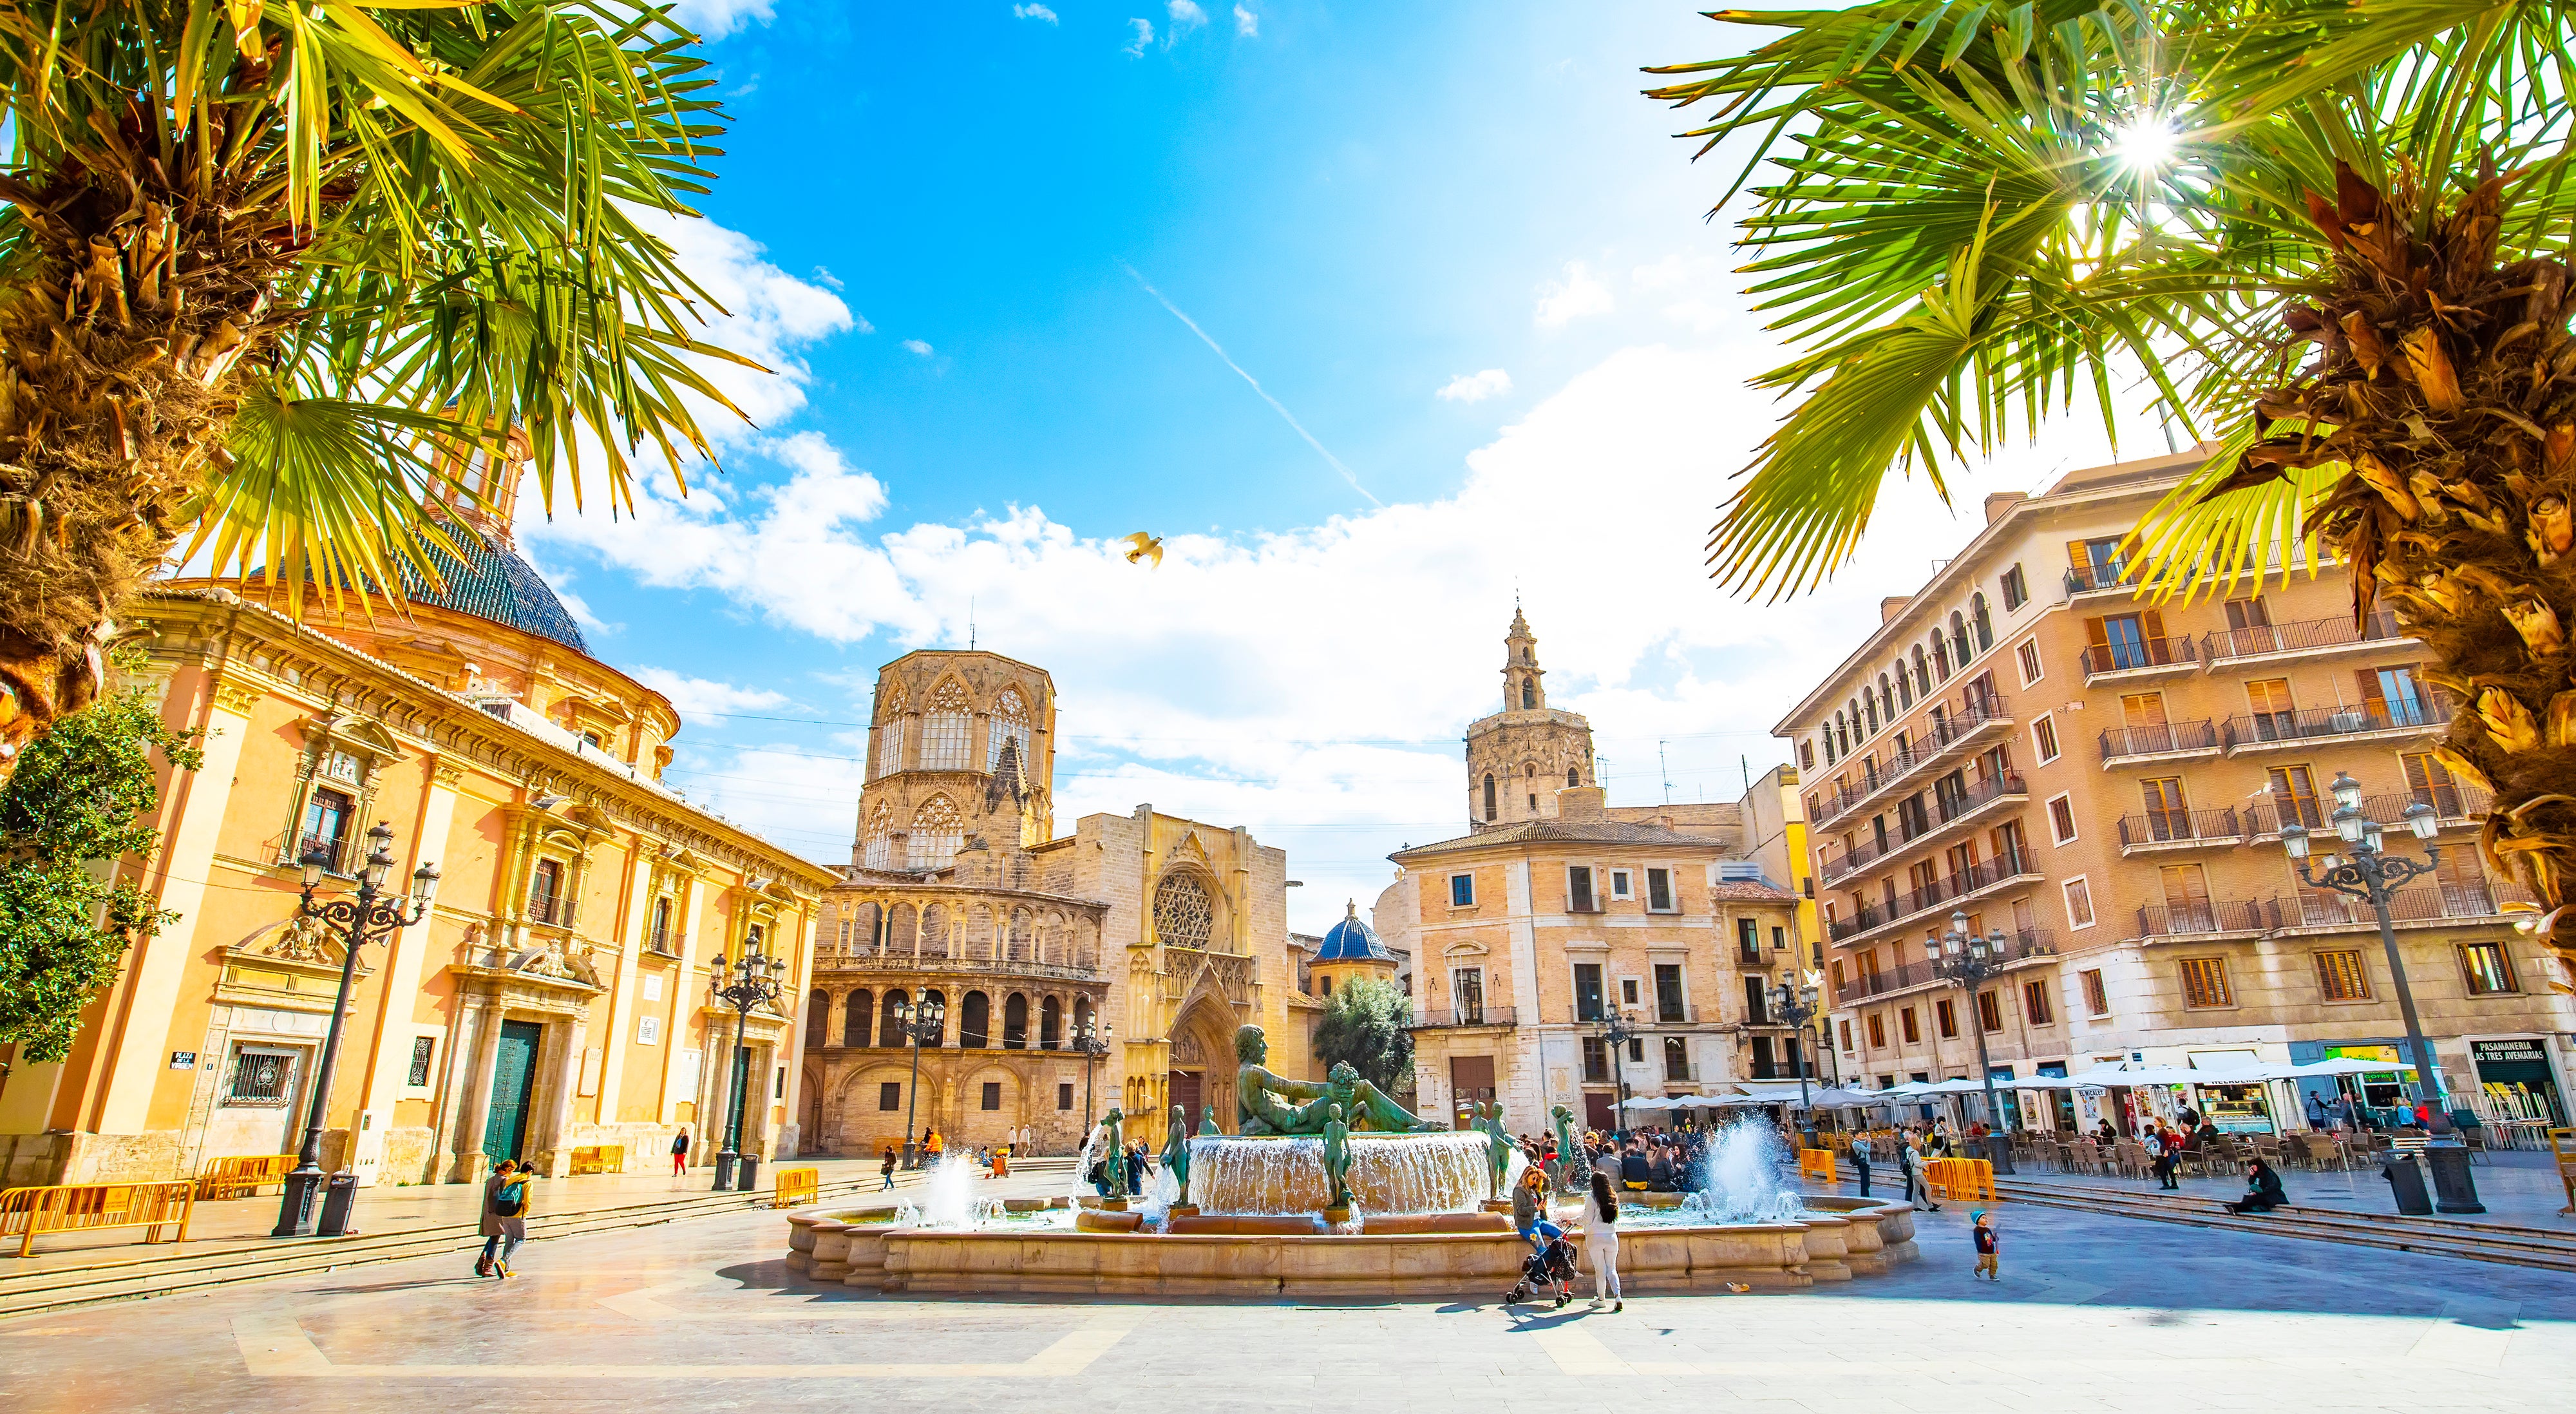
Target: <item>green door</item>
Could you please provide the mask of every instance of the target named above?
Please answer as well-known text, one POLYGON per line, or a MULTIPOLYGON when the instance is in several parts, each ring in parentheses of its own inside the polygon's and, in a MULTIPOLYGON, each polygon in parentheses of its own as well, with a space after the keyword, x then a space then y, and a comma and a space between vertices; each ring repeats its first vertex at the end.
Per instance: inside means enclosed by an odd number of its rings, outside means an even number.
POLYGON ((520 1158, 526 1132, 542 1025, 534 1022, 512 1020, 502 1023, 482 1151, 494 1162, 520 1158))

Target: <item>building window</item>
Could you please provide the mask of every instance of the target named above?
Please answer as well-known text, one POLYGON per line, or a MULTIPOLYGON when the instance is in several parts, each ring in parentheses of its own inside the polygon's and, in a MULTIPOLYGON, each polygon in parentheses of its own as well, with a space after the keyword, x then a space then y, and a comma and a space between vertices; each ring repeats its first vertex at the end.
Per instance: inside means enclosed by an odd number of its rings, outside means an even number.
POLYGON ((1059 1111, 1069 1111, 1073 1108, 1074 1086, 1071 1082, 1060 1082, 1057 1091, 1057 1107, 1059 1111))
POLYGON ((1669 1082, 1685 1082, 1691 1080, 1686 1043, 1681 1037, 1665 1038, 1664 1047, 1664 1079, 1669 1082))
POLYGON ((1758 921, 1750 918, 1738 918, 1737 925, 1740 961, 1747 965, 1759 967, 1764 965, 1764 959, 1760 947, 1758 921))
POLYGON ((246 1049, 236 1052, 225 1103, 239 1105, 285 1106, 291 1101, 296 1058, 292 1052, 246 1049))
POLYGON ((531 882, 528 909, 531 920, 543 924, 570 926, 571 901, 563 895, 563 866, 558 860, 542 859, 536 862, 531 882))
MULTIPOLYGON (((651 917, 650 946, 653 951, 665 954, 672 953, 671 927, 673 912, 673 900, 666 896, 655 898, 651 917)), ((849 925, 845 921, 843 943, 845 948, 848 942, 847 931, 849 925)))
POLYGON ((1663 868, 1650 868, 1646 870, 1647 888, 1647 907, 1650 911, 1661 912, 1677 911, 1670 870, 1663 868))
POLYGON ((983 1082, 981 1089, 981 1109, 985 1111, 997 1111, 1001 1109, 1002 1085, 997 1081, 983 1082))
POLYGON ((1463 873, 1450 876, 1450 892, 1452 907, 1472 907, 1475 902, 1473 874, 1463 873))
POLYGON ((1584 866, 1570 866, 1567 871, 1569 894, 1569 912, 1595 912, 1600 910, 1594 892, 1592 868, 1584 866))
POLYGON ((2184 958, 2180 963, 2180 973, 2185 1005, 2189 1008, 2225 1008, 2233 1005, 2224 958, 2184 958))
POLYGON ((1910 1005, 1899 1009, 1899 1030, 1905 1044, 1910 1045, 1920 1044, 1921 1038, 1919 1022, 1916 1009, 1910 1005))
POLYGON ((1870 1048, 1874 1050, 1885 1048, 1887 1044, 1883 1014, 1873 1013, 1866 1017, 1870 1048))
POLYGON ((2025 641, 2018 646, 2016 652, 2022 686, 2028 686, 2041 681, 2044 676, 2043 662, 2035 639, 2025 641))
POLYGON ((914 872, 947 868, 951 863, 964 838, 964 821, 956 806, 944 795, 934 795, 915 812, 909 839, 908 868, 914 872))
POLYGON ((1568 767, 1566 783, 1568 788, 1577 788, 1580 784, 1579 773, 1577 768, 1568 767))
POLYGON ((1855 1049, 1852 1025, 1849 1019, 1841 1019, 1838 1024, 1840 1047, 1844 1053, 1852 1053, 1855 1049))
POLYGON ((326 867, 333 873, 344 873, 345 853, 355 805, 350 795, 337 790, 318 788, 311 793, 296 854, 299 859, 317 849, 325 851, 329 861, 326 867))
POLYGON ((2508 956, 2502 944, 2489 942, 2463 945, 2460 950, 2468 991, 2472 995, 2492 995, 2518 992, 2518 985, 2508 956))
POLYGON ((2083 875, 2064 881, 2062 888, 2070 929, 2079 929, 2093 926, 2096 920, 2087 880, 2083 875))
POLYGON ((2322 998, 2329 1001, 2359 1001, 2371 998, 2367 975, 2361 952, 2354 950, 2330 950, 2317 953, 2315 957, 2322 998))
POLYGON ((1157 888, 1154 903, 1154 922, 1157 938, 1167 946, 1202 949, 1207 947, 1213 931, 1213 906, 1208 892, 1195 876, 1183 872, 1167 875, 1157 888))
POLYGON ((1954 1039, 1958 1037, 1959 1031, 1954 1002, 1948 998, 1935 1001, 1935 1020, 1937 1034, 1944 1039, 1954 1039))
POLYGON ((1993 637, 1989 610, 1986 599, 1982 593, 1972 595, 1972 620, 1977 651, 1982 652, 1991 647, 1993 637))
POLYGON ((2053 1024, 2053 1008, 2048 995, 2048 987, 2044 981, 2035 980, 2024 983, 2025 1019, 2029 1025, 2042 1026, 2053 1024))
POLYGON ((968 770, 971 762, 971 703, 961 684, 954 677, 942 681, 935 691, 923 720, 923 730, 920 747, 920 768, 926 770, 968 770))
POLYGON ((2051 717, 2044 714, 2035 719, 2031 729, 2038 760, 2041 764, 2052 762, 2061 754, 2057 734, 2051 717))
POLYGON ((1572 968, 1576 1021, 1586 1022, 1603 1020, 1606 1014, 1604 985, 1601 965, 1596 963, 1575 963, 1572 968))
POLYGON ((998 696, 988 730, 987 771, 999 771, 1005 744, 1010 748, 1014 762, 1024 779, 1030 772, 1029 760, 1031 732, 1027 704, 1015 686, 1006 686, 998 696))
POLYGON ((844 1020, 842 1044, 847 1047, 867 1047, 871 1045, 871 1026, 874 1019, 875 999, 868 990, 862 989, 851 993, 844 1003, 844 1020))
POLYGON ((2053 842, 2060 846, 2074 842, 2078 837, 2078 826, 2071 804, 2071 795, 2062 794, 2050 799, 2047 804, 2053 842))
POLYGON ((1330 975, 1324 975, 1318 979, 1322 996, 1329 997, 1331 993, 1333 980, 1330 975))
POLYGON ((1981 1030, 1987 1033, 2001 1032, 2003 1025, 2003 1019, 2001 1014, 1999 992, 1988 990, 1977 994, 1977 1009, 1981 1030))
POLYGON ((1483 817, 1486 822, 1494 822, 1497 818, 1497 794, 1495 778, 1489 773, 1483 777, 1483 817))
POLYGON ((892 717, 878 725, 873 733, 875 762, 874 778, 881 778, 902 771, 906 718, 892 717))
POLYGON ((1799 742, 1799 756, 1802 769, 1814 769, 1814 754, 1812 740, 1799 742))
POLYGON ((407 1075, 406 1084, 411 1087, 425 1087, 429 1085, 432 1065, 436 1042, 434 1037, 421 1036, 414 1039, 407 1075))
POLYGON ((1582 1056, 1583 1076, 1586 1083, 1606 1083, 1610 1077, 1607 1049, 1603 1039, 1593 1036, 1587 1036, 1582 1039, 1582 1056))
POLYGON ((1631 871, 1625 870, 1610 870, 1611 898, 1616 899, 1632 899, 1631 871))
POLYGON ((2110 1015, 2110 1006, 2103 972, 2097 969, 2083 971, 2080 975, 2085 1001, 2090 1014, 2096 1018, 2110 1015))
POLYGON ((880 1086, 878 1108, 880 1112, 892 1112, 901 1110, 901 1082, 882 1082, 880 1086))
POLYGON ((2026 578, 2022 565, 2016 563, 2001 576, 2001 587, 2004 603, 2008 612, 2017 610, 2029 600, 2026 578))

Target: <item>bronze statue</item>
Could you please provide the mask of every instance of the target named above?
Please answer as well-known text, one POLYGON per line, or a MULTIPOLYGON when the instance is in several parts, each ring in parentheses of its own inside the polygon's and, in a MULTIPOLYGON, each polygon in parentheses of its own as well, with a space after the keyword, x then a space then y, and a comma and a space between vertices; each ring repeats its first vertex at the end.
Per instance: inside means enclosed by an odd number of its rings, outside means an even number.
POLYGON ((1190 1158, 1188 1149, 1187 1114, 1184 1106, 1175 1103, 1172 1107, 1166 1143, 1162 1151, 1163 1164, 1176 1180, 1178 1192, 1174 1200, 1175 1205, 1187 1205, 1189 1201, 1189 1170, 1190 1158))
POLYGON ((1114 1210, 1124 1210, 1127 1187, 1125 1173, 1126 1159, 1122 1138, 1123 1114, 1120 1108, 1112 1106, 1101 1121, 1102 1163, 1107 1189, 1102 1201, 1102 1207, 1114 1210))
POLYGON ((1555 1133, 1558 1158, 1555 1180, 1561 1190, 1571 1191, 1575 1184, 1575 1176, 1589 1170, 1589 1157, 1573 1133, 1573 1113, 1567 1105, 1557 1104, 1550 1111, 1555 1133))
POLYGON ((1352 1202, 1347 1180, 1351 1161, 1348 1128, 1343 1121, 1343 1109, 1338 1105, 1328 1105, 1322 1131, 1322 1158, 1328 1181, 1329 1210, 1346 1214, 1352 1202))
POLYGON ((1216 1136, 1222 1134, 1215 1107, 1211 1104, 1203 1107, 1200 1126, 1196 1132, 1196 1136, 1216 1136))
POLYGON ((1502 1199, 1504 1182, 1511 1158, 1517 1147, 1501 1123, 1499 1103, 1481 1107, 1476 1126, 1486 1136, 1492 1200, 1502 1199))
POLYGON ((1320 1135, 1329 1108, 1339 1105, 1351 1126, 1363 1132, 1438 1132, 1444 1127, 1435 1122, 1425 1122, 1398 1104, 1345 1063, 1336 1063, 1324 1084, 1284 1079, 1266 1070, 1267 1038, 1258 1025, 1245 1025, 1237 1031, 1239 1128, 1244 1135, 1320 1135))

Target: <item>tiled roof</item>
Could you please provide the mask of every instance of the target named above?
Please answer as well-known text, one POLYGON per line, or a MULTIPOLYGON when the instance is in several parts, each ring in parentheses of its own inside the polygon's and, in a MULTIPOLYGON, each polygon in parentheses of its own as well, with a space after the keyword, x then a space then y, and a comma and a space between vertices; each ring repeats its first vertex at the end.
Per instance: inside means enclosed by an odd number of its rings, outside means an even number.
POLYGON ((435 590, 406 570, 406 593, 415 602, 437 606, 480 617, 561 643, 587 656, 589 651, 578 625, 542 576, 507 543, 483 537, 465 526, 450 525, 451 537, 465 554, 463 563, 433 546, 428 552, 444 583, 435 590))
POLYGON ((1426 845, 1409 847, 1389 857, 1400 861, 1408 857, 1512 844, 1566 842, 1664 845, 1716 849, 1725 848, 1725 842, 1708 834, 1681 832, 1654 825, 1605 820, 1568 822, 1561 819, 1544 819, 1503 826, 1426 845))
POLYGON ((1318 963, 1342 961, 1394 961, 1393 954, 1385 947, 1369 925, 1358 918, 1354 901, 1347 905, 1346 918, 1329 929, 1323 936, 1313 960, 1318 963))

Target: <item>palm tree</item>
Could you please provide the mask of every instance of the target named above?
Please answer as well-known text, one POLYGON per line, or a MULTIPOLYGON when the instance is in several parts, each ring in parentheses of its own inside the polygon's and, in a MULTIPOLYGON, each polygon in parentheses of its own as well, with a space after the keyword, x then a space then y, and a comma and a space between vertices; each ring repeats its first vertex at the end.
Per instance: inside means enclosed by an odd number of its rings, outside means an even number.
POLYGON ((2385 600, 2440 664, 2426 676, 2467 705, 2438 753, 2457 775, 2495 791, 2481 843, 2489 861, 2539 898, 2528 927, 2576 962, 2576 926, 2554 936, 2576 884, 2576 696, 2566 638, 2576 620, 2576 361, 2563 242, 2576 212, 2569 166, 2576 4, 2547 0, 2041 0, 2019 5, 1888 0, 1836 11, 1721 12, 1712 19, 1787 32, 1742 56, 1649 71, 1687 77, 1649 96, 1715 111, 1690 134, 1710 147, 1741 136, 1752 288, 1798 355, 1759 381, 1796 399, 1730 499, 1710 541, 1712 574, 1739 592, 1781 594, 1809 589, 1850 556, 1887 476, 1920 468, 1940 487, 1970 457, 2088 402, 2110 424, 2128 386, 2147 412, 2218 441, 2217 453, 2148 515, 2131 537, 2151 596, 2187 599, 2329 553, 2350 570, 2357 615, 2385 600))
POLYGON ((96 694, 121 605, 189 539, 222 573, 263 563, 299 609, 308 578, 332 596, 434 575, 429 551, 453 546, 425 504, 471 496, 462 473, 476 455, 525 454, 551 506, 559 472, 578 498, 583 456, 604 471, 612 503, 631 501, 630 458, 648 442, 672 468, 707 449, 691 405, 730 407, 699 365, 731 356, 696 339, 705 300, 646 222, 690 217, 723 124, 692 37, 661 10, 587 0, 265 0, 0 0, 0 63, 12 147, 0 187, 0 679, 0 759, 96 694))

